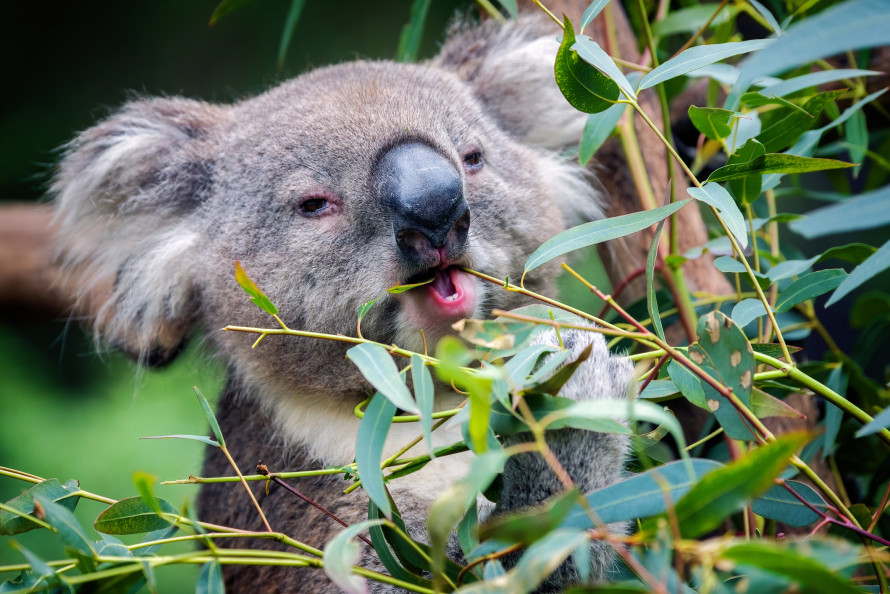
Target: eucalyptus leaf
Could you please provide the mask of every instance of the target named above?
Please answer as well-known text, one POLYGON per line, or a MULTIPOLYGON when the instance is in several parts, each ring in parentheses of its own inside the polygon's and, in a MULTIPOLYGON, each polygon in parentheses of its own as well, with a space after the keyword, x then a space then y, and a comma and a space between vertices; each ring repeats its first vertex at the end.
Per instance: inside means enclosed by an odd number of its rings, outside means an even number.
POLYGON ((710 140, 718 141, 728 137, 732 132, 731 121, 742 114, 721 108, 705 107, 697 107, 693 105, 689 107, 688 112, 690 120, 696 128, 710 140))
POLYGON ((350 348, 347 352, 347 357, 358 367, 362 374, 375 388, 400 409, 419 414, 419 409, 404 381, 390 354, 381 345, 370 343, 363 343, 350 348))
POLYGON ((202 565, 196 582, 195 591, 196 594, 225 594, 225 588, 222 575, 221 566, 218 560, 214 559, 202 565))
POLYGON ((348 594, 363 594, 367 591, 364 579, 352 571, 353 566, 357 564, 360 558, 360 548, 354 537, 372 526, 378 526, 385 524, 386 520, 380 519, 366 520, 348 527, 337 534, 325 547, 323 555, 323 566, 325 572, 332 582, 348 594))
POLYGON ((583 224, 563 232, 546 241, 530 255, 525 265, 524 274, 559 256, 572 251, 628 235, 642 230, 666 218, 690 202, 690 198, 661 207, 583 224))
POLYGON ((729 192, 718 184, 710 181, 701 187, 690 187, 687 191, 690 196, 713 207, 718 213, 740 245, 744 248, 748 245, 747 231, 744 217, 729 192))
POLYGON ((755 40, 706 45, 690 47, 675 57, 665 62, 645 75, 640 81, 639 90, 645 89, 695 70, 733 56, 758 51, 770 45, 774 40, 769 39, 755 40))
POLYGON ((639 396, 642 399, 654 400, 668 397, 678 393, 680 389, 670 380, 652 380, 639 396))
MULTIPOLYGON (((708 4, 694 4, 670 11, 665 18, 654 23, 652 32, 655 37, 662 37, 679 33, 693 33, 697 31, 708 22, 714 14, 716 5, 708 4)), ((735 16, 739 10, 732 4, 722 7, 712 22, 711 27, 715 27, 726 22, 735 16)))
POLYGON ((585 10, 580 21, 579 34, 587 27, 609 3, 612 0, 594 0, 585 10))
POLYGON ((355 450, 357 470, 363 486, 369 497, 387 517, 391 517, 392 511, 388 495, 385 488, 381 468, 382 456, 386 438, 396 411, 396 406, 381 394, 377 392, 372 398, 359 425, 355 450))
MULTIPOLYGON (((167 528, 171 523, 157 514, 155 510, 144 502, 142 497, 132 497, 121 500, 110 506, 97 517, 94 523, 94 527, 98 532, 115 535, 144 533, 167 528)), ((178 515, 177 509, 170 503, 162 499, 155 498, 156 505, 161 512, 178 515)))
POLYGON ((761 89, 762 94, 782 97, 811 87, 816 87, 831 82, 847 79, 868 76, 873 76, 882 74, 876 71, 857 69, 834 69, 808 73, 778 82, 761 89))
POLYGON ((841 284, 847 276, 846 272, 841 269, 827 269, 808 274, 800 278, 783 290, 776 301, 775 310, 779 312, 786 311, 798 304, 833 290, 841 284))
POLYGON ((856 432, 855 437, 859 438, 874 434, 883 429, 890 427, 890 406, 889 406, 876 415, 873 420, 862 427, 856 432))
POLYGON ((431 458, 435 458, 432 436, 432 418, 434 403, 434 389, 432 377, 423 360, 418 354, 412 354, 411 359, 411 373, 415 397, 418 405, 421 419, 421 425, 431 458))
POLYGON ((756 319, 766 315, 767 313, 762 301, 755 298, 749 298, 743 300, 735 305, 732 310, 731 317, 734 322, 739 326, 743 328, 756 319))
POLYGON ((745 163, 729 164, 715 170, 708 178, 707 182, 719 182, 741 178, 752 175, 801 173, 853 167, 853 164, 837 160, 805 157, 789 154, 771 154, 763 155, 745 163))
POLYGON ((278 309, 256 284, 246 273, 242 267, 239 261, 235 261, 235 277, 238 284, 251 298, 255 305, 267 313, 274 315, 278 314, 278 309))
POLYGON ((720 271, 726 273, 744 273, 747 271, 741 262, 730 256, 721 256, 714 259, 714 266, 720 271))
POLYGON ((571 47, 577 53, 580 58, 603 73, 621 89, 627 98, 635 98, 636 94, 633 88, 627 79, 617 66, 610 56, 594 41, 587 36, 579 35, 576 39, 576 43, 571 47))
POLYGON ((402 62, 416 62, 427 16, 431 4, 431 0, 413 0, 410 12, 410 21, 402 29, 396 56, 397 61, 402 62))
POLYGON ((609 137, 618 124, 627 106, 627 103, 616 103, 604 111, 589 115, 585 126, 579 146, 579 161, 580 165, 586 165, 597 151, 609 137))
POLYGON ((96 554, 95 543, 88 538, 85 531, 70 509, 43 496, 35 495, 34 499, 43 509, 45 521, 51 525, 57 532, 62 542, 67 546, 88 558, 94 558, 96 554))
POLYGON ((890 225, 890 185, 849 198, 835 204, 814 210, 808 213, 804 219, 798 220, 789 224, 789 228, 796 233, 808 239, 835 234, 874 228, 890 225))
POLYGON ((303 8, 305 4, 305 0, 291 0, 290 6, 286 17, 279 45, 277 60, 278 71, 282 72, 284 68, 286 56, 303 8))
POLYGON ((79 491, 77 481, 71 480, 62 485, 58 479, 53 478, 41 482, 33 486, 18 496, 5 503, 7 507, 17 510, 24 515, 18 515, 8 510, 0 510, 0 535, 10 536, 26 532, 41 527, 24 516, 33 514, 35 507, 34 500, 35 496, 47 498, 73 511, 80 497, 73 495, 79 491))
POLYGON ((800 108, 794 106, 779 111, 783 117, 774 118, 770 124, 756 138, 763 144, 767 153, 775 153, 793 144, 801 135, 815 124, 823 111, 830 106, 843 94, 843 90, 838 90, 820 93, 811 98, 800 108))
POLYGON ((813 511, 787 490, 792 489, 809 504, 825 513, 829 513, 829 507, 817 493, 806 484, 794 481, 785 481, 786 486, 775 485, 751 504, 754 513, 790 526, 799 527, 809 526, 820 519, 819 514, 813 511))
POLYGON ((223 435, 211 407, 209 403, 200 391, 197 386, 192 386, 201 407, 204 412, 212 431, 220 447, 225 447, 225 443, 223 435))
POLYGON ((829 307, 844 297, 867 281, 890 268, 890 239, 872 255, 853 270, 843 281, 838 287, 826 303, 824 307, 829 307))
POLYGON ((754 449, 735 461, 706 475, 675 504, 674 513, 681 532, 685 538, 695 538, 717 528, 727 516, 743 508, 748 501, 766 492, 772 485, 775 478, 784 470, 790 459, 810 437, 806 434, 785 434, 770 443, 754 449))
POLYGON ((618 85, 598 70, 581 59, 576 51, 571 49, 576 41, 574 30, 570 21, 566 17, 564 25, 565 29, 562 41, 555 62, 555 76, 558 87, 570 104, 577 109, 586 113, 598 113, 604 111, 613 105, 618 98, 620 93, 618 85))
MULTIPOLYGON (((744 204, 750 204, 760 196, 762 188, 762 174, 755 173, 738 178, 729 180, 729 188, 735 197, 744 204)), ((728 158, 728 165, 733 165, 749 163, 765 156, 765 147, 755 138, 751 138, 728 158)))

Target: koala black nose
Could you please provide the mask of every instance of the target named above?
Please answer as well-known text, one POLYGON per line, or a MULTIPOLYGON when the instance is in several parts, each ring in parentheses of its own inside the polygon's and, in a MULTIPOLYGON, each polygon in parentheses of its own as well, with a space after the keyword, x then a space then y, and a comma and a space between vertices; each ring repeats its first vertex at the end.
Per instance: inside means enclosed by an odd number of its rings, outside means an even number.
POLYGON ((420 266, 435 266, 444 258, 453 258, 464 251, 469 227, 469 210, 463 195, 462 181, 459 172, 449 160, 428 145, 418 142, 396 145, 382 156, 376 167, 374 178, 377 197, 383 205, 391 210, 393 217, 393 230, 400 250, 412 264, 420 266))

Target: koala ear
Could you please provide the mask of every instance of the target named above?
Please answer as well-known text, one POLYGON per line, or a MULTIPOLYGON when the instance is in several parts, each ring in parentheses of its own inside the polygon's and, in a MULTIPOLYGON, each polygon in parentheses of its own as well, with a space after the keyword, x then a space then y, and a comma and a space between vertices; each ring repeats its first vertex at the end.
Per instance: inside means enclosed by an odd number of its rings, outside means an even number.
POLYGON ((575 110, 561 94, 555 82, 554 67, 561 31, 554 23, 537 14, 526 14, 513 21, 500 25, 492 20, 475 27, 460 23, 453 26, 447 41, 434 62, 436 66, 452 71, 472 88, 475 94, 485 105, 490 115, 506 130, 522 143, 546 149, 559 150, 577 144, 580 139, 587 116, 575 110))
POLYGON ((78 289, 78 310, 92 313, 95 338, 123 350, 144 364, 155 366, 169 363, 181 349, 199 311, 199 292, 193 269, 199 242, 189 215, 195 211, 209 190, 213 168, 214 129, 227 118, 227 108, 179 98, 132 101, 106 120, 80 134, 68 145, 50 188, 56 199, 60 259, 63 270, 75 278, 78 289))

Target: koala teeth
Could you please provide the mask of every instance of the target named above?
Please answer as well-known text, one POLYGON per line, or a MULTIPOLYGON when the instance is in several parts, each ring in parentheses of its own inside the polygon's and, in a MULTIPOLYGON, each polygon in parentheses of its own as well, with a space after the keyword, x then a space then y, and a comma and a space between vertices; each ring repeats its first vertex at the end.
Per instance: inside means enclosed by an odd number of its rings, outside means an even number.
POLYGON ((457 300, 460 296, 460 295, 456 293, 446 297, 445 301, 452 302, 457 300))

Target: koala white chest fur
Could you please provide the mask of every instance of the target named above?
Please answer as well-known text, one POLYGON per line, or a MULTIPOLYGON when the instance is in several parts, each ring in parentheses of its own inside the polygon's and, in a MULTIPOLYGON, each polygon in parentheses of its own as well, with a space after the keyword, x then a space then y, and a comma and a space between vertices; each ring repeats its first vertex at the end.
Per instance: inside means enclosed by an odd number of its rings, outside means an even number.
MULTIPOLYGON (((456 30, 435 60, 421 65, 358 61, 311 72, 238 104, 216 105, 179 98, 144 99, 130 103, 71 142, 54 182, 65 267, 91 279, 83 296, 110 285, 94 325, 98 338, 151 366, 171 361, 192 333, 201 328, 230 375, 216 415, 240 466, 250 469, 260 460, 274 470, 348 464, 354 458, 358 421, 352 411, 370 389, 339 343, 292 337, 269 337, 256 349, 249 348, 255 337, 215 330, 228 324, 267 326, 268 318, 248 301, 231 276, 236 259, 277 305, 288 327, 354 336, 358 306, 395 286, 433 277, 430 285, 381 300, 361 323, 364 337, 422 352, 421 329, 431 345, 448 332, 455 321, 521 305, 515 294, 495 290, 460 269, 467 266, 500 278, 518 278, 528 253, 572 223, 598 217, 597 198, 588 175, 555 152, 578 141, 585 119, 560 97, 551 73, 558 32, 551 23, 526 17, 515 23, 456 30)), ((623 438, 567 429, 553 432, 551 447, 576 483, 586 492, 611 483, 621 475, 625 445, 623 438)), ((594 352, 561 394, 573 399, 624 398, 632 376, 630 363, 610 356, 600 336, 573 331, 562 338, 577 353, 592 343, 594 352)), ((406 481, 394 481, 392 493, 412 534, 421 539, 428 505, 451 481, 465 474, 466 455, 442 459, 406 481)), ((540 457, 522 454, 507 461, 498 511, 528 507, 562 489, 540 457)), ((247 591, 269 584, 284 592, 337 592, 321 571, 229 566, 225 573, 230 592, 247 591)), ((273 527, 320 547, 338 531, 274 488, 268 495, 254 485, 273 527)), ((248 529, 262 527, 248 500, 230 486, 208 485, 201 492, 199 516, 209 522, 248 529)), ((367 502, 360 492, 343 496, 343 480, 316 476, 298 481, 297 488, 350 523, 365 518, 367 502)), ((544 266, 526 280, 526 287, 544 292, 552 288, 556 270, 544 266)), ((593 546, 593 577, 600 580, 612 557, 609 546, 593 546)), ((229 474, 228 462, 215 450, 206 458, 205 475, 229 474)), ((543 589, 560 589, 577 577, 565 564, 543 589)), ((389 438, 393 448, 416 435, 416 428, 394 429, 389 438)), ((436 431, 438 444, 452 443, 459 435, 458 427, 436 431)), ((379 570, 377 556, 368 548, 361 562, 379 570)), ((460 396, 450 393, 437 406, 452 407, 460 396)), ((277 548, 271 540, 238 545, 277 548)))

